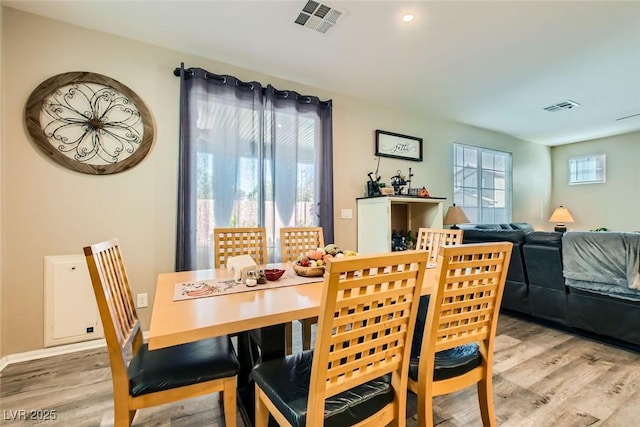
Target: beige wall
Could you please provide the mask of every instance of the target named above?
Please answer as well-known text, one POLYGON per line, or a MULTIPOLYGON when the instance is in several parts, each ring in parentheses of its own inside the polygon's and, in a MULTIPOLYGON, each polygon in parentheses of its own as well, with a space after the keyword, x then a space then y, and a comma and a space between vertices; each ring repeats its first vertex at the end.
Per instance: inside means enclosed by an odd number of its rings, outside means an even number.
POLYGON ((625 231, 640 230, 640 169, 638 165, 640 157, 640 131, 628 134, 578 143, 554 147, 551 152, 553 161, 552 199, 554 207, 562 205, 569 209, 575 221, 573 224, 568 224, 568 230, 589 230, 594 228, 605 227, 612 230, 625 231), (568 185, 568 160, 572 157, 604 153, 606 157, 606 182, 601 184, 568 185))
MULTIPOLYGON (((548 226, 551 165, 548 149, 500 134, 381 105, 376 105, 206 59, 76 27, 5 8, 5 34, 3 45, 5 56, 5 132, 3 161, 5 190, 1 200, 4 206, 2 244, 3 318, 3 345, 7 355, 43 347, 43 257, 47 255, 80 254, 84 245, 116 236, 121 241, 134 293, 148 292, 152 303, 156 274, 174 269, 179 81, 171 72, 183 61, 187 67, 202 67, 213 72, 231 74, 243 80, 256 80, 334 101, 334 175, 336 226, 336 243, 347 248, 356 246, 356 220, 339 219, 340 209, 351 208, 356 215, 356 197, 362 196, 368 172, 375 170, 374 130, 381 129, 424 138, 424 161, 420 163, 387 159, 381 160, 380 173, 386 182, 399 169, 406 173, 413 167, 413 186, 426 186, 434 196, 452 198, 451 143, 460 142, 513 152, 514 174, 514 220, 548 226), (157 140, 148 157, 132 170, 109 176, 88 176, 65 169, 52 162, 36 149, 27 134, 23 120, 25 102, 33 89, 45 79, 59 73, 79 70, 105 74, 132 88, 146 103, 154 115, 157 127, 157 140)), ((149 324, 149 308, 140 310, 144 330, 149 324)))

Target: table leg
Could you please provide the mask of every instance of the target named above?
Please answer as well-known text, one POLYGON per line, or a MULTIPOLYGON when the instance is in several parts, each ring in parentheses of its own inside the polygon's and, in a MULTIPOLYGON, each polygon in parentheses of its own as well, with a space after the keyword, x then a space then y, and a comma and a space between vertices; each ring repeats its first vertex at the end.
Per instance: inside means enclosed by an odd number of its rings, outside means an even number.
POLYGON ((244 332, 238 335, 238 344, 237 353, 240 364, 240 371, 238 375, 237 382, 238 407, 245 426, 250 427, 254 426, 255 400, 255 386, 250 377, 251 370, 256 363, 282 357, 285 355, 285 325, 281 324, 250 331, 244 332))

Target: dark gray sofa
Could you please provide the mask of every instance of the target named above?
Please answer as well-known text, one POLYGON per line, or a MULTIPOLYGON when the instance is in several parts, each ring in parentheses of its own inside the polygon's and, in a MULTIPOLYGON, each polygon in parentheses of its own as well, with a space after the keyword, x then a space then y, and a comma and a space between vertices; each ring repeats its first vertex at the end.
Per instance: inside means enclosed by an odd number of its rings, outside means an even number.
POLYGON ((533 317, 553 322, 565 326, 569 326, 567 308, 567 289, 563 275, 562 248, 562 232, 529 232, 525 237, 525 243, 523 247, 523 255, 527 270, 530 313, 533 317))
POLYGON ((602 232, 567 232, 563 238, 563 273, 568 290, 567 299, 568 322, 573 327, 601 335, 640 345, 640 233, 602 232))
POLYGON ((526 224, 481 224, 464 226, 463 243, 494 241, 509 241, 515 243, 502 305, 502 309, 542 322, 626 346, 635 350, 640 351, 640 289, 633 289, 633 285, 640 288, 640 233, 590 232, 572 232, 562 233, 534 231, 526 224))
POLYGON ((513 224, 478 224, 471 226, 460 226, 464 230, 463 237, 463 243, 473 243, 507 241, 513 243, 512 253, 502 303, 502 308, 526 314, 530 314, 530 307, 528 299, 528 288, 527 273, 523 255, 523 246, 526 234, 534 230, 530 224, 522 223, 515 223, 513 224))

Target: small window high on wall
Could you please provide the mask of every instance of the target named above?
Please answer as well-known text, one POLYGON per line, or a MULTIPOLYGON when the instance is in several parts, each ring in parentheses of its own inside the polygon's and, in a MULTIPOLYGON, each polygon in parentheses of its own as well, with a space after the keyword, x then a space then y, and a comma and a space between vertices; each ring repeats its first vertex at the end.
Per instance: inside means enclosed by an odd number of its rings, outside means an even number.
POLYGON ((600 154, 596 155, 592 155, 569 158, 569 184, 572 185, 581 184, 604 183, 606 180, 606 158, 605 154, 600 154))
POLYGON ((454 174, 453 179, 454 203, 462 208, 471 223, 511 223, 512 175, 512 165, 511 153, 460 144, 454 144, 453 168, 454 174))

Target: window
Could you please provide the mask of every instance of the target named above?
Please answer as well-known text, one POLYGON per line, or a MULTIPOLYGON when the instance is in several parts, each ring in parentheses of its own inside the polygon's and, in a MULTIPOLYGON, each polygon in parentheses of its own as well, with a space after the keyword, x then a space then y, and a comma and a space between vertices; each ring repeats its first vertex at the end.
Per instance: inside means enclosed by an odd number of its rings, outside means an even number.
POLYGON ((221 107, 220 100, 213 98, 208 101, 209 107, 200 102, 199 111, 207 110, 207 120, 198 121, 195 129, 196 141, 196 236, 198 259, 197 268, 211 268, 213 241, 212 230, 216 227, 250 227, 263 226, 267 228, 269 254, 274 255, 279 251, 278 230, 284 226, 318 226, 318 217, 314 213, 318 196, 314 182, 317 174, 315 144, 319 128, 319 117, 312 115, 306 116, 301 113, 293 117, 286 111, 273 113, 274 123, 260 119, 245 108, 238 106, 236 111, 221 107), (264 136, 258 133, 262 130, 253 123, 264 121, 264 136), (225 120, 225 115, 235 114, 236 120, 225 120))
POLYGON ((604 183, 606 179, 606 158, 605 154, 601 154, 597 155, 592 155, 569 158, 569 185, 581 184, 604 183))
POLYGON ((506 152, 497 151, 460 144, 454 144, 453 168, 454 174, 453 179, 454 203, 462 208, 469 219, 471 223, 511 223, 511 193, 512 185, 511 154, 506 152))
POLYGON ((180 179, 178 209, 178 241, 176 251, 176 271, 213 268, 213 229, 221 227, 266 227, 269 262, 278 262, 280 258, 279 229, 288 226, 323 226, 325 239, 333 239, 333 200, 331 122, 331 101, 320 101, 317 97, 303 96, 291 91, 279 91, 269 85, 265 89, 257 82, 244 83, 231 76, 219 76, 200 69, 184 70, 185 79, 181 93, 180 179))

